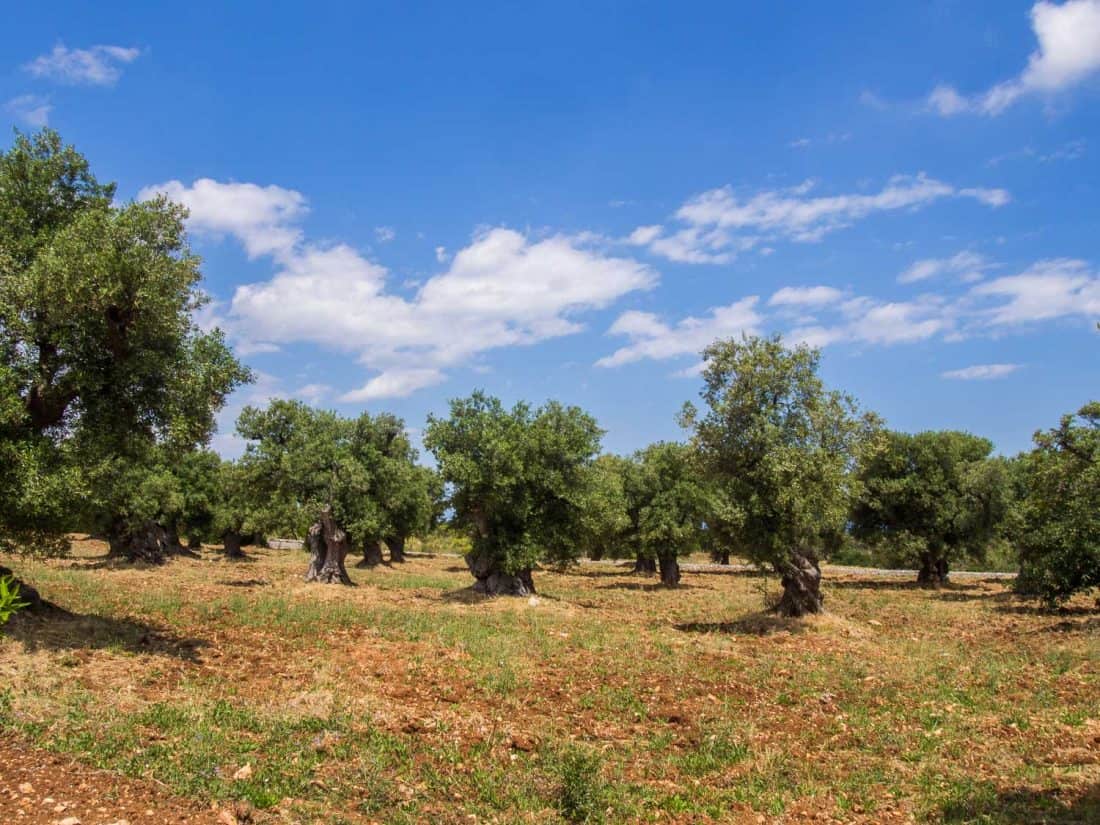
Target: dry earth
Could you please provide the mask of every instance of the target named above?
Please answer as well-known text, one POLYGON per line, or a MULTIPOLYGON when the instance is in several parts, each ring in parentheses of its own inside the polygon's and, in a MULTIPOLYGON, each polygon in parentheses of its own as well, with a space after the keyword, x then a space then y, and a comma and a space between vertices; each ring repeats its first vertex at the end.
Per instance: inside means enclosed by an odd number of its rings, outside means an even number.
POLYGON ((353 571, 356 588, 305 585, 301 552, 253 550, 251 561, 229 564, 212 548, 157 569, 112 565, 97 542, 84 541, 73 558, 45 563, 3 559, 58 608, 42 616, 18 615, 0 637, 0 809, 11 822, 273 822, 1005 822, 1100 822, 1100 613, 1089 598, 1051 614, 1013 596, 1002 579, 970 575, 941 591, 925 591, 893 576, 827 571, 828 615, 800 622, 781 620, 760 610, 777 583, 743 572, 688 572, 679 591, 668 591, 608 564, 537 573, 538 599, 485 601, 466 590, 468 576, 456 558, 415 557, 404 565, 353 571))

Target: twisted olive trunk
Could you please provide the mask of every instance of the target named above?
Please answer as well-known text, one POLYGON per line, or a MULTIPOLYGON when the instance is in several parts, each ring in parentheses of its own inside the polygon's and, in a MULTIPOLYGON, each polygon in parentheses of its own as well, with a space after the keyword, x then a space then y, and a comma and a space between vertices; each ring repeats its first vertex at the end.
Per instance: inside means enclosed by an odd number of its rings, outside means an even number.
POLYGON ((782 579, 783 593, 776 610, 781 616, 795 617, 823 612, 823 597, 820 590, 821 572, 817 559, 810 554, 794 552, 782 570, 782 579))
POLYGON ((223 546, 227 559, 236 560, 247 558, 246 554, 242 551, 242 536, 239 532, 230 530, 226 532, 223 537, 223 546))
POLYGON ((406 537, 399 535, 395 535, 385 539, 385 543, 389 549, 390 559, 390 563, 402 563, 406 561, 405 549, 406 537))
POLYGON ((507 573, 500 567, 499 562, 488 553, 479 552, 475 550, 465 556, 468 567, 475 578, 474 590, 489 595, 506 595, 523 596, 534 595, 536 591, 530 568, 511 574, 507 573))
POLYGON ((651 575, 657 572, 656 560, 642 555, 638 553, 632 572, 645 575, 651 575))
POLYGON ((305 577, 306 581, 314 581, 327 584, 353 584, 345 568, 345 561, 349 548, 349 540, 346 532, 337 526, 332 516, 331 507, 326 506, 321 511, 320 520, 309 528, 306 542, 311 554, 310 565, 305 577))
POLYGON ((924 554, 921 558, 921 567, 918 573, 917 582, 922 586, 936 588, 943 586, 948 582, 949 569, 947 559, 930 554, 924 554))
POLYGON ((147 521, 134 529, 119 522, 112 525, 108 537, 110 555, 123 558, 132 562, 141 561, 152 564, 163 564, 170 553, 177 552, 178 537, 176 545, 171 544, 169 534, 164 527, 152 521, 147 521))
POLYGON ((371 568, 383 563, 383 558, 381 542, 376 539, 365 539, 363 543, 363 556, 360 562, 356 566, 360 568, 371 568))
POLYGON ((681 578, 681 571, 675 554, 663 554, 658 557, 660 570, 661 584, 667 587, 677 587, 681 578))

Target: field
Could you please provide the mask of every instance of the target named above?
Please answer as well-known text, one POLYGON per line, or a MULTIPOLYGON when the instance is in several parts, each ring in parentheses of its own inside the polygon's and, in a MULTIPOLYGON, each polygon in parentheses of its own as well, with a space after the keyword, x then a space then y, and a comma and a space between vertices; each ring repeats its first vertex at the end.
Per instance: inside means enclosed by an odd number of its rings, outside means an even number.
POLYGON ((484 601, 466 589, 471 581, 459 558, 418 556, 401 566, 352 571, 356 588, 305 585, 302 552, 251 549, 251 561, 229 564, 212 548, 159 569, 112 566, 97 542, 82 541, 73 558, 50 562, 3 560, 61 609, 44 616, 16 616, 0 636, 0 804, 6 822, 224 822, 875 822, 1100 822, 1100 611, 1084 597, 1057 613, 1045 613, 1009 593, 1004 581, 959 576, 949 588, 926 592, 901 579, 827 569, 827 616, 801 621, 779 620, 761 609, 778 582, 746 573, 686 573, 681 589, 667 592, 611 563, 535 573, 540 597, 484 601))

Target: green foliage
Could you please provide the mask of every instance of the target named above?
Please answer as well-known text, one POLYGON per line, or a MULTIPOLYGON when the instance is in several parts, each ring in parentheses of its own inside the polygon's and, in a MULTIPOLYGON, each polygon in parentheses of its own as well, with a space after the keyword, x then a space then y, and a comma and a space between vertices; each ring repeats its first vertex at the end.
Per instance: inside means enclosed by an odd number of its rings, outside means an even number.
POLYGON ((558 807, 563 818, 568 822, 595 825, 604 821, 604 807, 607 789, 600 773, 601 759, 597 753, 574 745, 555 755, 552 765, 560 783, 558 794, 558 807))
POLYGON ((953 562, 965 557, 981 559, 996 536, 1010 506, 1011 486, 1007 461, 990 457, 992 442, 963 432, 936 431, 914 434, 884 432, 874 448, 864 453, 856 474, 860 491, 851 513, 853 531, 858 538, 887 549, 887 560, 893 565, 934 564, 939 561, 953 562))
POLYGON ((625 469, 624 487, 630 524, 629 543, 633 553, 649 558, 669 557, 676 558, 700 549, 704 540, 703 522, 713 506, 708 489, 703 482, 696 454, 688 445, 674 442, 658 442, 636 453, 625 469))
POLYGON ((585 504, 580 515, 578 530, 578 541, 591 558, 620 557, 626 554, 630 524, 624 487, 625 476, 630 464, 628 460, 612 454, 598 456, 585 474, 584 481, 585 504))
POLYGON ((495 567, 512 575, 531 568, 540 560, 565 563, 576 559, 580 552, 577 537, 586 500, 586 480, 602 434, 593 418, 578 408, 551 402, 535 410, 521 402, 508 411, 499 400, 477 392, 468 398, 452 400, 448 419, 429 416, 424 443, 437 459, 442 478, 450 485, 450 502, 457 522, 471 531, 474 551, 490 559, 495 567))
POLYGON ((803 346, 785 349, 778 337, 719 341, 706 348, 702 416, 689 404, 684 408, 683 423, 694 428, 693 441, 704 469, 714 484, 713 516, 707 521, 728 536, 732 545, 756 563, 773 565, 781 574, 790 568, 793 552, 813 559, 839 544, 845 525, 851 488, 849 469, 878 424, 872 416, 859 417, 852 398, 826 388, 817 374, 820 352, 803 346))
POLYGON ((0 576, 0 625, 5 624, 17 610, 29 606, 28 602, 19 599, 20 587, 12 575, 0 576))
POLYGON ((214 428, 214 416, 232 390, 251 377, 229 351, 220 332, 199 330, 192 316, 208 299, 200 289, 199 259, 190 252, 184 232, 185 210, 164 200, 113 205, 114 186, 98 184, 84 158, 49 129, 29 138, 18 134, 10 151, 0 153, 0 434, 0 459, 9 459, 0 470, 0 521, 8 534, 61 534, 81 510, 102 518, 96 506, 131 496, 138 486, 132 466, 150 457, 154 446, 181 452, 206 442, 214 428), (126 489, 116 495, 103 490, 116 485, 126 489))
POLYGON ((1022 506, 1022 528, 1019 542, 1021 566, 1018 587, 1025 592, 1039 595, 1051 605, 1063 601, 1075 593, 1100 587, 1100 402, 1090 402, 1073 415, 1065 415, 1057 428, 1034 434, 1035 448, 1023 458, 1025 496, 1022 506))
MULTIPOLYGON (((351 421, 329 411, 317 410, 299 401, 274 400, 264 410, 246 406, 237 422, 238 433, 249 442, 237 467, 224 470, 224 482, 233 491, 226 503, 244 529, 258 530, 268 535, 302 536, 317 518, 323 506, 332 506, 334 519, 356 542, 423 534, 432 526, 441 492, 436 473, 415 464, 416 452, 408 441, 403 420, 387 414, 372 417, 366 413, 351 421)), ((229 512, 223 512, 218 523, 227 523, 229 512)))

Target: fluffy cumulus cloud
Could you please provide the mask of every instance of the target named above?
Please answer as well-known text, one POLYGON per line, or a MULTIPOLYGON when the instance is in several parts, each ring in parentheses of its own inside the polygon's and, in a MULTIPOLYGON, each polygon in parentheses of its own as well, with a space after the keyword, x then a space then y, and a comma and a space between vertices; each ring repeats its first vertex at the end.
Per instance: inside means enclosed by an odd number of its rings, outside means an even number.
POLYGON ((757 310, 758 296, 749 296, 729 305, 711 309, 704 317, 686 317, 672 326, 651 313, 632 311, 623 313, 612 325, 608 334, 628 337, 628 344, 596 362, 600 367, 615 367, 645 359, 662 360, 689 355, 698 355, 708 344, 717 339, 758 333, 762 319, 757 310))
POLYGON ((996 116, 1025 96, 1054 94, 1071 88, 1100 72, 1100 0, 1068 0, 1064 3, 1038 2, 1031 8, 1031 23, 1038 45, 1020 74, 978 94, 964 95, 948 84, 939 86, 930 93, 927 102, 929 109, 947 117, 968 112, 996 116))
POLYGON ((1020 364, 1000 363, 998 364, 991 364, 975 365, 967 367, 943 372, 941 377, 954 380, 991 380, 1005 377, 1020 369, 1020 364))
POLYGON ((895 176, 878 192, 814 195, 815 181, 784 189, 762 191, 743 198, 728 186, 706 191, 690 199, 679 208, 674 216, 679 225, 671 229, 658 225, 641 226, 633 231, 626 241, 672 261, 695 263, 726 263, 742 252, 774 240, 815 242, 834 232, 878 213, 918 209, 947 198, 968 198, 993 208, 1009 203, 1010 195, 1003 189, 968 187, 960 188, 921 174, 914 176, 895 176))
POLYGON ((26 94, 11 99, 4 104, 4 109, 17 119, 30 126, 40 128, 48 125, 49 115, 53 108, 49 100, 38 95, 26 94))
POLYGON ((898 276, 898 282, 903 284, 923 281, 946 274, 955 276, 966 283, 981 280, 993 264, 980 254, 969 251, 963 251, 947 258, 929 258, 916 261, 898 276))
POLYGON ((121 76, 123 66, 132 62, 140 56, 141 50, 137 48, 112 45, 97 45, 84 49, 70 49, 59 43, 49 53, 39 56, 25 65, 24 69, 33 76, 71 85, 113 86, 121 76))
POLYGON ((627 293, 652 288, 658 279, 652 268, 629 258, 609 255, 593 237, 559 235, 538 237, 501 227, 485 229, 448 259, 447 269, 423 282, 411 299, 388 290, 389 271, 347 244, 323 245, 308 242, 297 223, 306 211, 305 199, 297 192, 277 187, 201 180, 189 186, 175 180, 142 191, 142 198, 161 193, 190 208, 189 224, 195 231, 236 237, 251 257, 270 256, 276 267, 271 279, 238 287, 222 319, 238 345, 254 351, 268 351, 289 343, 304 342, 355 356, 375 374, 361 387, 341 395, 342 400, 359 401, 405 396, 446 379, 446 368, 466 364, 476 355, 495 348, 528 344, 579 331, 578 313, 606 307, 627 293))
POLYGON ((199 233, 226 234, 236 237, 243 245, 250 259, 264 255, 291 256, 303 235, 296 223, 307 211, 306 199, 298 192, 276 186, 260 186, 250 183, 224 183, 203 177, 190 185, 175 180, 142 189, 137 198, 148 199, 161 194, 190 210, 189 228, 199 233))

